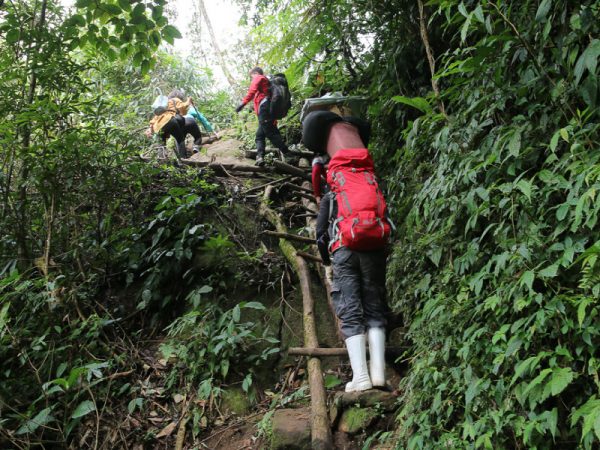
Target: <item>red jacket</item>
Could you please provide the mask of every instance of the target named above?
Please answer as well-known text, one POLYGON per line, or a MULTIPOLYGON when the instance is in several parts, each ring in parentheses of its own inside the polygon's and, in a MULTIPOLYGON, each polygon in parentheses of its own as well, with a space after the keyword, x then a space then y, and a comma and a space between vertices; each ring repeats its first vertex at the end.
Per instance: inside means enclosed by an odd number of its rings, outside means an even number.
POLYGON ((267 77, 263 75, 257 75, 252 81, 248 90, 247 94, 242 101, 242 104, 245 105, 253 99, 254 101, 254 108, 257 115, 258 115, 259 107, 260 104, 263 99, 269 96, 270 83, 267 77))

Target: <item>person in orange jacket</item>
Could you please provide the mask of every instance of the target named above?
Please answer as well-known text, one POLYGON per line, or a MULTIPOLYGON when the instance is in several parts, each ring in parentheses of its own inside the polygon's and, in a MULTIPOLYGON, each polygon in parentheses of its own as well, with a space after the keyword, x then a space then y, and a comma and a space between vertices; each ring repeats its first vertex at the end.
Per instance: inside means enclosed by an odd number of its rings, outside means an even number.
POLYGON ((235 112, 239 112, 253 99, 254 109, 258 117, 259 122, 255 140, 257 149, 256 166, 264 166, 264 157, 266 146, 266 139, 268 138, 274 146, 278 148, 283 154, 287 154, 289 150, 283 139, 277 126, 277 122, 272 118, 270 110, 270 82, 260 67, 255 67, 249 72, 252 80, 246 96, 238 106, 235 112))

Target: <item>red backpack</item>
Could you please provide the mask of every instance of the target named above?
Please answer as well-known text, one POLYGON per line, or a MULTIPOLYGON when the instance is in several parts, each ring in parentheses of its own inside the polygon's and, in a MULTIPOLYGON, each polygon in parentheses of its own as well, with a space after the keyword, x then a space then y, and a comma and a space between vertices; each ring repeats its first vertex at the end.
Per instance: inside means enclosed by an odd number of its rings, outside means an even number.
POLYGON ((376 180, 373 161, 367 149, 342 149, 337 152, 330 161, 327 176, 327 181, 336 197, 338 210, 337 217, 333 223, 333 236, 329 245, 332 252, 342 245, 353 250, 364 251, 380 249, 387 244, 391 229, 390 224, 386 218, 386 203, 376 180))

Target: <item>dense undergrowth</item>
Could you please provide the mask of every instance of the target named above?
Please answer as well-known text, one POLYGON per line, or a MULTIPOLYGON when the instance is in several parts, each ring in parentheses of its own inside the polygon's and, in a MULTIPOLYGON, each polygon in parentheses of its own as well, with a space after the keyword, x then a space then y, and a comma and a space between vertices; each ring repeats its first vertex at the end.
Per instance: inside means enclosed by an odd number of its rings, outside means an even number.
POLYGON ((399 448, 594 448, 600 439, 600 406, 596 342, 599 334, 598 295, 600 291, 598 214, 599 160, 598 72, 600 3, 596 1, 540 1, 434 0, 426 2, 331 2, 317 13, 306 1, 280 2, 277 19, 265 18, 257 27, 257 33, 282 34, 288 52, 272 46, 271 63, 288 66, 298 93, 312 95, 335 89, 370 96, 369 114, 375 128, 374 153, 399 230, 388 272, 391 305, 403 315, 412 346, 406 356, 411 368, 400 386, 403 392, 396 436, 399 448), (426 50, 426 40, 436 68, 433 78, 426 50), (441 95, 434 94, 432 78, 441 95))
MULTIPOLYGON (((374 130, 371 146, 398 230, 388 272, 390 305, 403 315, 411 347, 404 357, 411 365, 401 384, 401 405, 396 432, 383 434, 399 448, 595 448, 600 440, 600 401, 597 357, 600 237, 598 231, 599 154, 598 77, 600 2, 592 0, 460 1, 330 1, 317 6, 310 0, 238 1, 247 11, 252 32, 244 47, 246 61, 258 54, 269 72, 285 71, 293 89, 295 112, 304 98, 338 90, 367 96, 374 130)), ((138 387, 120 374, 144 364, 134 345, 165 332, 167 338, 156 351, 167 361, 180 361, 160 380, 166 390, 190 384, 203 399, 216 397, 224 380, 233 380, 251 392, 253 367, 276 348, 269 330, 243 318, 261 304, 225 301, 233 286, 247 286, 259 267, 256 254, 237 255, 224 230, 211 214, 223 204, 220 191, 206 174, 153 167, 135 161, 135 151, 145 144, 139 136, 154 90, 186 83, 194 96, 206 99, 204 112, 220 124, 230 123, 233 101, 226 93, 210 91, 210 74, 157 49, 162 38, 170 42, 177 34, 163 18, 163 1, 155 0, 145 10, 128 2, 102 2, 104 10, 82 0, 77 15, 69 20, 54 2, 19 0, 13 12, 4 12, 0 50, 0 104, 7 113, 0 122, 2 210, 0 216, 0 438, 24 448, 36 442, 65 445, 83 422, 112 406, 139 412, 145 400, 138 387), (40 5, 49 6, 42 20, 40 5)), ((297 136, 297 116, 292 112, 284 124, 289 135, 297 136)), ((199 407, 194 416, 194 432, 198 431, 205 410, 199 407)))
POLYGON ((391 266, 390 283, 395 306, 403 312, 413 342, 412 369, 402 384, 404 392, 400 431, 408 448, 436 446, 486 448, 592 448, 600 437, 596 340, 600 331, 597 303, 600 290, 598 214, 600 206, 595 199, 600 171, 597 66, 600 44, 597 38, 600 5, 596 2, 541 2, 501 4, 486 3, 458 4, 437 1, 438 16, 447 19, 443 31, 453 45, 440 56, 439 80, 448 117, 430 111, 410 123, 404 132, 402 149, 393 157, 398 166, 390 184, 391 196, 404 213, 401 235, 391 266))
POLYGON ((265 307, 253 299, 264 278, 271 276, 271 270, 263 266, 260 252, 241 252, 230 240, 222 216, 229 214, 226 191, 209 172, 140 161, 139 150, 149 145, 143 135, 157 86, 165 93, 176 87, 184 88, 213 122, 224 127, 231 118, 229 95, 213 88, 210 73, 158 48, 160 40, 172 41, 178 34, 163 15, 163 2, 110 2, 97 9, 97 2, 78 1, 75 14, 70 15, 54 1, 15 1, 1 11, 0 84, 5 115, 0 121, 0 194, 2 198, 0 224, 0 448, 104 446, 111 449, 154 440, 154 432, 133 425, 136 415, 149 415, 153 402, 176 393, 197 400, 189 408, 194 436, 211 421, 224 383, 238 383, 249 397, 253 395, 254 369, 278 350, 274 330, 251 313, 265 307), (115 35, 105 41, 108 30, 115 35))

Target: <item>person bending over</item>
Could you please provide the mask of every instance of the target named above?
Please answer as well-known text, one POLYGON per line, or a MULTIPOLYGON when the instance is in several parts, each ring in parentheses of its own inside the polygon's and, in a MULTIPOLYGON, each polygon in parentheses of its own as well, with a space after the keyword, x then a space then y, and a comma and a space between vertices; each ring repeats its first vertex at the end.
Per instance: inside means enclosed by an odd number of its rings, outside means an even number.
POLYGON ((346 385, 346 392, 367 390, 374 386, 385 387, 385 329, 388 310, 385 292, 386 260, 386 248, 390 233, 390 226, 386 218, 386 206, 373 172, 373 162, 361 137, 358 127, 347 121, 336 120, 330 123, 314 122, 315 128, 304 126, 305 141, 316 133, 322 135, 322 140, 317 146, 322 153, 332 154, 327 175, 327 180, 331 190, 323 196, 318 213, 316 235, 318 248, 324 263, 332 266, 333 274, 331 294, 336 314, 340 321, 353 373, 352 381, 346 385), (371 359, 367 368, 366 351, 367 340, 371 359))
POLYGON ((150 137, 154 134, 158 134, 164 146, 169 136, 173 136, 176 142, 176 154, 178 158, 182 158, 186 156, 185 141, 185 119, 178 113, 174 100, 169 100, 166 107, 159 107, 154 110, 154 116, 150 121, 148 129, 146 131, 146 136, 150 137))
POLYGON ((283 139, 277 126, 277 122, 271 117, 269 92, 270 82, 260 67, 255 67, 250 71, 251 83, 246 95, 236 109, 238 113, 243 109, 246 104, 253 100, 254 109, 258 117, 258 126, 255 139, 257 149, 256 166, 264 166, 264 157, 267 137, 275 147, 285 155, 289 152, 288 148, 283 139))
POLYGON ((344 117, 329 111, 313 111, 306 116, 303 121, 303 141, 305 146, 315 154, 312 163, 312 180, 313 194, 318 205, 322 196, 328 189, 325 182, 326 178, 326 166, 329 160, 334 156, 338 149, 344 146, 349 147, 367 147, 371 132, 370 124, 364 120, 351 116, 344 117), (332 124, 344 122, 354 126, 359 133, 348 134, 345 127, 332 127, 332 124), (331 140, 331 144, 325 147, 327 140, 331 140))
POLYGON ((193 149, 193 153, 197 153, 199 150, 202 143, 202 137, 200 129, 194 117, 190 113, 193 111, 197 112, 191 97, 186 97, 184 93, 181 90, 175 89, 168 95, 169 101, 174 100, 178 114, 182 116, 184 120, 184 127, 183 125, 184 136, 190 134, 194 138, 193 149))

